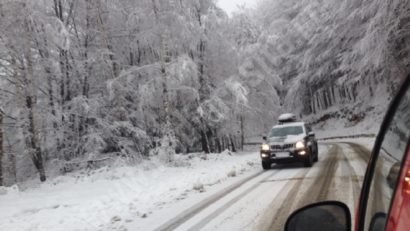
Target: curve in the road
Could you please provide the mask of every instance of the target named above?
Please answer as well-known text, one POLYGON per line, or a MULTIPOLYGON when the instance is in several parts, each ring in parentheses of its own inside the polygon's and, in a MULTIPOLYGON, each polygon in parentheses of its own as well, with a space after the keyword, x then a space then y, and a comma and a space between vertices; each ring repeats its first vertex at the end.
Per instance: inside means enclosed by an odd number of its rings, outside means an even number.
MULTIPOLYGON (((328 199, 330 198, 332 193, 338 190, 336 182, 342 182, 343 187, 351 187, 354 198, 358 197, 360 190, 360 182, 364 177, 358 176, 351 164, 351 160, 360 159, 366 164, 370 157, 370 151, 364 147, 354 143, 344 142, 342 143, 326 143, 320 145, 326 145, 330 147, 326 152, 326 157, 319 162, 312 168, 307 168, 303 169, 290 178, 285 178, 281 181, 287 181, 274 197, 261 218, 259 224, 255 224, 258 230, 282 230, 286 219, 292 211, 307 204, 328 199), (340 171, 347 171, 349 175, 343 174, 340 176, 336 175, 338 167, 341 167, 340 171), (344 148, 348 146, 353 150, 353 154, 346 155, 344 148)), ((273 176, 283 170, 276 166, 275 170, 266 172, 262 171, 254 174, 246 178, 190 208, 186 210, 176 217, 167 222, 156 230, 172 230, 186 226, 190 227, 189 230, 199 230, 204 228, 243 198, 249 195, 265 182, 280 181, 275 179, 269 180, 273 176), (202 214, 206 216, 201 219, 195 220, 195 216, 202 214), (214 205, 216 211, 206 210, 210 205, 214 205), (231 198, 225 197, 232 194, 234 191, 238 193, 231 198), (223 203, 217 202, 224 198, 223 203), (243 190, 239 192, 234 190, 239 190, 240 187, 243 190), (248 183, 246 188, 241 187, 248 183), (215 203, 219 203, 217 207, 215 203)))
MULTIPOLYGON (((327 157, 323 162, 323 166, 318 175, 305 192, 304 190, 301 199, 296 200, 296 197, 300 192, 303 185, 302 181, 296 184, 292 184, 289 182, 278 196, 279 198, 281 193, 289 192, 286 197, 282 199, 282 203, 276 213, 271 216, 272 220, 267 228, 266 226, 266 222, 260 226, 261 230, 283 230, 285 222, 290 213, 295 210, 308 204, 328 199, 331 186, 335 178, 337 170, 341 160, 345 160, 350 171, 350 179, 353 183, 352 189, 355 197, 358 197, 361 183, 358 181, 359 177, 349 162, 343 150, 338 143, 328 143, 331 147, 328 152, 327 157)), ((358 144, 345 142, 344 144, 349 145, 360 159, 367 163, 370 157, 370 151, 358 144)), ((275 198, 272 203, 277 203, 278 198, 275 198)), ((266 217, 263 221, 262 222, 266 221, 266 217)))
POLYGON ((366 164, 369 162, 371 155, 371 151, 369 150, 365 147, 359 144, 354 143, 350 142, 341 142, 342 144, 346 144, 350 146, 366 164))

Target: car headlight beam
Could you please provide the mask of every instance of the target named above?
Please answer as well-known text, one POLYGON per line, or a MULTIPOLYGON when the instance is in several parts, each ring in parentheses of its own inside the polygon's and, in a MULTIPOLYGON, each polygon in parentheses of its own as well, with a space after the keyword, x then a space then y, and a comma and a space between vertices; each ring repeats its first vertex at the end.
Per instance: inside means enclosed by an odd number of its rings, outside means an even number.
POLYGON ((262 144, 261 149, 263 151, 269 151, 270 150, 270 146, 267 144, 262 144))
POLYGON ((269 154, 263 153, 261 155, 262 158, 268 158, 269 156, 269 154))
POLYGON ((298 141, 296 144, 296 149, 299 150, 306 148, 305 147, 305 145, 303 141, 298 141))

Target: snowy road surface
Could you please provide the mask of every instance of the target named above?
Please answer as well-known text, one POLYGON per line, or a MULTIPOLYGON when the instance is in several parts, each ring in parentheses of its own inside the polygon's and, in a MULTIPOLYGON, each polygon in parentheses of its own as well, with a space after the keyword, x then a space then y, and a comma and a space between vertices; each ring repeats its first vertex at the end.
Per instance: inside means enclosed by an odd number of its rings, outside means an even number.
POLYGON ((9 188, 0 188, 0 216, 1 230, 20 231, 95 231, 118 230, 124 231, 157 230, 281 230, 288 215, 294 210, 306 204, 321 200, 339 200, 348 204, 353 211, 359 194, 359 190, 369 156, 369 152, 365 147, 340 140, 319 144, 319 161, 311 168, 305 168, 302 164, 274 165, 272 170, 262 171, 258 152, 240 153, 236 154, 228 152, 207 155, 195 154, 175 157, 179 166, 154 165, 151 160, 138 167, 107 168, 99 169, 93 172, 80 172, 58 177, 41 184, 35 182, 9 188))
POLYGON ((154 230, 283 230, 284 223, 288 215, 297 208, 313 202, 325 200, 339 200, 347 203, 353 212, 358 197, 366 166, 370 153, 365 147, 350 143, 327 143, 320 145, 320 160, 311 168, 305 168, 298 164, 288 165, 274 165, 272 170, 258 172, 198 203, 192 207, 179 212, 170 210, 175 216, 171 219, 156 220, 157 224, 161 224, 154 230))

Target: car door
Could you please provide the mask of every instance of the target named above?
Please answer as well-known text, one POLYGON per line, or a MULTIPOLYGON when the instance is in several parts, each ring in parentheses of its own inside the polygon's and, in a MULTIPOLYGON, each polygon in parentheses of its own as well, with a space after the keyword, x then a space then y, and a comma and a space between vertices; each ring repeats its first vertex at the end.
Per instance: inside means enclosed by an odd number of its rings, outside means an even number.
MULTIPOLYGON (((393 103, 391 108, 382 127, 376 142, 374 151, 365 179, 362 191, 361 199, 359 205, 359 213, 357 218, 357 230, 365 230, 376 231, 389 229, 393 231, 395 226, 390 223, 388 228, 387 225, 390 216, 398 213, 395 209, 397 205, 393 203, 396 197, 397 187, 403 183, 402 172, 402 167, 405 166, 410 134, 410 91, 407 80, 400 94, 393 103)), ((404 180, 410 181, 410 177, 404 180)), ((397 223, 397 219, 393 221, 397 223)))
POLYGON ((410 164, 410 148, 408 148, 407 153, 404 164, 401 171, 394 198, 392 204, 390 213, 387 222, 387 226, 386 230, 409 230, 410 224, 410 164))

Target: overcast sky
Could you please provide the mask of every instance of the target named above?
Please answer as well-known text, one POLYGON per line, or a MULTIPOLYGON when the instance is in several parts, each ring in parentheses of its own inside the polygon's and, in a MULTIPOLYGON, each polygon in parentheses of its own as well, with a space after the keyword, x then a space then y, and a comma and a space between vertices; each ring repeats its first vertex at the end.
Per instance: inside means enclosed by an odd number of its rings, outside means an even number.
POLYGON ((241 5, 245 3, 246 7, 254 7, 256 4, 257 0, 218 0, 218 5, 223 9, 229 14, 230 14, 234 11, 237 10, 237 5, 241 5))

